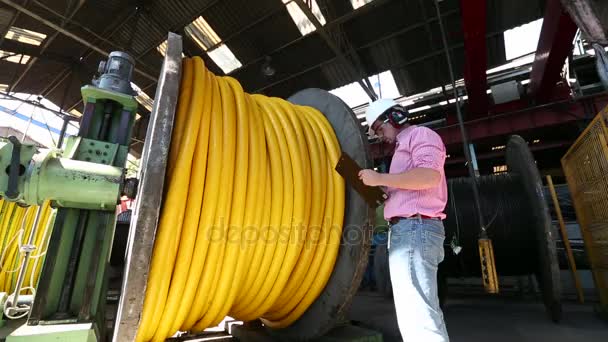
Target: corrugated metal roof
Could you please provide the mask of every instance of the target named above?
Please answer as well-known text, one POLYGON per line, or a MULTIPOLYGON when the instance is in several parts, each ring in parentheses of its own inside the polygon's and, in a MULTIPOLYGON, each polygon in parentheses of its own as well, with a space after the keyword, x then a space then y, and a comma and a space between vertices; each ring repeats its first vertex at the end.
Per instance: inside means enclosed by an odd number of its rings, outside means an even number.
MULTIPOLYGON (((249 92, 258 91, 271 95, 287 96, 304 87, 335 88, 355 81, 319 34, 315 32, 302 36, 281 0, 160 0, 138 1, 105 0, 84 2, 65 26, 67 30, 108 51, 119 49, 126 50, 137 58, 138 67, 153 75, 158 73, 163 59, 155 49, 166 37, 167 31, 182 32, 184 27, 201 15, 244 66, 231 73, 249 92), (260 71, 267 56, 271 57, 271 65, 277 72, 271 76, 266 76, 260 71)), ((360 58, 364 75, 371 75, 388 70, 392 71, 399 90, 405 95, 427 90, 449 82, 433 2, 424 0, 376 0, 353 11, 350 0, 316 0, 327 22, 325 28, 331 33, 338 28, 360 58)), ((79 85, 89 82, 103 56, 60 34, 52 42, 23 78, 16 90, 35 93, 47 89, 51 92, 43 95, 60 105, 65 95, 66 110, 79 102, 79 85), (76 70, 73 77, 66 77, 70 69, 76 70)), ((488 66, 493 67, 504 62, 503 31, 542 17, 543 0, 488 0, 488 66)), ((460 19, 459 0, 443 0, 441 6, 449 42, 452 47, 455 73, 461 78, 464 58, 463 37, 460 19)), ((70 3, 80 3, 66 0, 30 0, 26 8, 61 26, 62 21, 59 15, 70 16, 71 9, 65 7, 70 3), (55 13, 41 7, 37 2, 42 4, 55 13)), ((13 25, 17 27, 45 34, 50 38, 54 30, 21 13, 13 25)), ((22 72, 24 67, 0 60, 0 83, 10 83, 14 75, 22 72)), ((185 38, 185 53, 203 56, 210 69, 220 73, 219 69, 190 38, 185 38)), ((156 84, 136 73, 133 80, 150 96, 154 95, 156 84)), ((0 5, 0 29, 12 21, 14 10, 0 5)), ((2 42, 0 49, 10 44, 2 42)))

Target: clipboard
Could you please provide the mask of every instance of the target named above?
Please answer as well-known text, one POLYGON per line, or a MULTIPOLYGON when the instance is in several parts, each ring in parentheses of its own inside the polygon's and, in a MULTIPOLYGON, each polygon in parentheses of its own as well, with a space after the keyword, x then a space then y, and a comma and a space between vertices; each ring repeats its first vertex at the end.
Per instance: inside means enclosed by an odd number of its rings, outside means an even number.
POLYGON ((368 205, 374 209, 383 204, 386 199, 388 199, 388 195, 379 187, 373 187, 365 185, 359 178, 359 171, 363 169, 346 153, 342 152, 341 156, 335 168, 335 169, 346 181, 350 185, 359 193, 368 204, 368 205))

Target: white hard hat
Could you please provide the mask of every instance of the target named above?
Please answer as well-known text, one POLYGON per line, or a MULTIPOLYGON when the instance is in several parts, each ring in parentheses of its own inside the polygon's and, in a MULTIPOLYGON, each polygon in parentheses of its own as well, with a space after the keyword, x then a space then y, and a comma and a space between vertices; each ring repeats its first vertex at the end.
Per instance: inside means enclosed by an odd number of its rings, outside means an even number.
POLYGON ((390 99, 379 99, 369 104, 365 114, 368 125, 371 128, 374 123, 384 112, 398 104, 395 101, 390 99))

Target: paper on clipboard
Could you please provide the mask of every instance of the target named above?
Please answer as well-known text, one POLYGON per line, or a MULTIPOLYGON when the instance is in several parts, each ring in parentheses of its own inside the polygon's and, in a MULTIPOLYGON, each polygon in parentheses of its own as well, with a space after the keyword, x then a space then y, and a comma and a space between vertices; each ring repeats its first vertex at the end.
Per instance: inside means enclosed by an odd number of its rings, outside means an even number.
POLYGON ((335 168, 335 169, 346 181, 350 185, 363 197, 370 207, 375 208, 384 203, 388 196, 381 188, 368 186, 363 183, 359 178, 359 171, 363 169, 347 154, 343 152, 335 168))

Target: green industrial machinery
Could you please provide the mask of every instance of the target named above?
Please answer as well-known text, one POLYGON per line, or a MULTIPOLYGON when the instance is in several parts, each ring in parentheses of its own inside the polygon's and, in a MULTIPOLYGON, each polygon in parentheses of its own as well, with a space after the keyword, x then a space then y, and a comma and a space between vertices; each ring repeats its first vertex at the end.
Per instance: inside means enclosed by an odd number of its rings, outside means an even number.
POLYGON ((8 337, 7 341, 106 341, 105 312, 108 261, 114 234, 116 205, 125 184, 124 173, 133 124, 135 120, 137 105, 131 85, 131 77, 135 61, 124 52, 114 52, 109 55, 108 60, 100 63, 99 72, 100 76, 81 90, 85 106, 78 135, 69 137, 63 150, 38 150, 35 146, 22 144, 14 137, 0 140, 0 171, 0 197, 26 205, 40 205, 45 200, 50 200, 58 210, 34 301, 27 322, 8 337))

